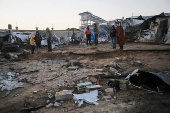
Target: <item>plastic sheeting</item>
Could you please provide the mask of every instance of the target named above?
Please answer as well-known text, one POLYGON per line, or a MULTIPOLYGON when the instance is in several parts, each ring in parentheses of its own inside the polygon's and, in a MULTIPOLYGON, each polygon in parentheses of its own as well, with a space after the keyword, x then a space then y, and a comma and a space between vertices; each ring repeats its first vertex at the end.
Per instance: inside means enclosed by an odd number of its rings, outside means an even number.
POLYGON ((97 98, 98 94, 98 90, 94 90, 94 91, 89 92, 91 93, 77 94, 72 94, 74 95, 73 98, 75 101, 76 104, 77 102, 78 106, 81 106, 83 104, 83 100, 84 101, 89 104, 93 104, 98 105, 99 103, 95 102, 100 99, 97 98))
POLYGON ((94 40, 95 36, 94 32, 91 28, 90 30, 92 34, 91 35, 91 40, 94 40))
MULTIPOLYGON (((148 72, 146 73, 150 73, 158 77, 163 80, 163 81, 169 85, 170 85, 170 76, 165 74, 156 73, 152 72, 148 72)), ((135 70, 124 79, 130 80, 129 79, 130 77, 135 75, 138 76, 139 76, 140 73, 138 69, 135 70)))
POLYGON ((2 91, 5 90, 6 90, 10 91, 19 87, 23 87, 23 83, 21 82, 15 81, 11 79, 14 77, 16 77, 20 74, 18 73, 12 73, 10 72, 6 73, 2 73, 1 71, 0 76, 0 87, 2 91))

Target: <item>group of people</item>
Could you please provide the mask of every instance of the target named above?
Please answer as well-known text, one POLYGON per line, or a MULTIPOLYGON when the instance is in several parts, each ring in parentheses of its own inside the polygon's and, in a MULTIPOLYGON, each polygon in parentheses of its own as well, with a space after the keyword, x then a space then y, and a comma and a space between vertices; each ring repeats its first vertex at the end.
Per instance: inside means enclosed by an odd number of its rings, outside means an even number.
MULTIPOLYGON (((123 27, 122 28, 121 23, 118 23, 116 29, 114 25, 111 27, 110 36, 112 41, 113 47, 113 49, 116 49, 116 45, 117 43, 120 47, 120 50, 123 50, 123 46, 125 43, 125 39, 123 27)), ((87 43, 86 41, 88 47, 89 43, 91 46, 91 34, 92 34, 90 29, 88 25, 86 31, 85 29, 85 33, 87 40, 86 39, 87 43)), ((94 24, 94 28, 93 30, 95 35, 95 39, 94 40, 96 46, 98 43, 98 36, 99 32, 98 28, 96 24, 94 24)))
POLYGON ((38 31, 36 31, 36 35, 33 35, 30 40, 31 50, 32 54, 34 54, 35 47, 34 42, 35 41, 37 49, 37 52, 41 52, 41 44, 42 38, 38 31))
POLYGON ((123 50, 123 46, 125 43, 125 39, 123 27, 122 28, 121 23, 118 23, 116 29, 114 25, 112 27, 110 32, 110 36, 112 41, 113 47, 113 49, 116 49, 116 45, 117 43, 120 47, 120 50, 123 50))
MULTIPOLYGON (((123 46, 125 43, 125 39, 124 32, 123 28, 120 23, 118 23, 116 29, 114 25, 112 27, 110 32, 110 36, 112 41, 113 47, 113 49, 116 49, 116 44, 119 44, 120 48, 120 50, 123 50, 123 46)), ((37 49, 37 52, 41 52, 41 44, 42 38, 38 31, 36 31, 36 35, 33 35, 30 40, 30 42, 32 54, 34 54, 35 47, 34 42, 35 41, 37 49)), ((51 40, 52 34, 50 30, 48 29, 50 28, 46 28, 46 34, 48 47, 48 51, 51 52, 52 50, 51 40)), ((90 29, 88 25, 87 28, 85 31, 85 33, 87 40, 86 39, 87 46, 90 45, 91 45, 91 34, 92 34, 90 29)), ((93 29, 95 36, 95 37, 94 41, 96 46, 98 45, 98 36, 99 32, 98 28, 96 24, 94 24, 94 29, 93 29)))
MULTIPOLYGON (((42 38, 40 34, 39 35, 39 31, 36 31, 36 35, 32 35, 31 39, 30 40, 31 49, 31 53, 34 54, 35 46, 34 41, 36 43, 37 51, 37 52, 41 52, 41 44, 42 38)), ((50 28, 46 28, 46 35, 47 39, 48 51, 51 52, 52 52, 52 48, 51 41, 52 34, 50 30, 48 29, 50 28)))
MULTIPOLYGON (((85 33, 87 40, 86 39, 87 43, 86 41, 87 45, 87 47, 89 43, 91 46, 91 34, 92 34, 90 29, 88 25, 86 31, 85 29, 85 33)), ((94 24, 94 29, 93 29, 95 36, 95 40, 94 38, 95 45, 98 45, 98 36, 99 32, 98 28, 96 24, 94 24)))

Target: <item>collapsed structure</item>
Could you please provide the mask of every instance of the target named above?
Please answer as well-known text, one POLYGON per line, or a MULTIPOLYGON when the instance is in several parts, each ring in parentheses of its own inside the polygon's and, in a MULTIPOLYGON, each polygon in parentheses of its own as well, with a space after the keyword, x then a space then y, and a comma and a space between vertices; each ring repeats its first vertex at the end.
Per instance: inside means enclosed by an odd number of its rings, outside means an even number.
POLYGON ((126 40, 128 41, 132 41, 136 40, 138 42, 148 42, 161 43, 169 44, 170 37, 169 36, 168 30, 170 26, 170 13, 161 13, 160 15, 150 16, 140 16, 136 17, 126 18, 126 27, 125 32, 126 40))
POLYGON ((110 32, 111 24, 110 24, 105 20, 97 16, 96 16, 89 12, 84 12, 79 14, 81 17, 80 22, 81 20, 81 26, 79 28, 83 33, 88 25, 90 28, 93 28, 93 24, 96 23, 98 27, 99 31, 99 36, 106 35, 108 35, 110 32))

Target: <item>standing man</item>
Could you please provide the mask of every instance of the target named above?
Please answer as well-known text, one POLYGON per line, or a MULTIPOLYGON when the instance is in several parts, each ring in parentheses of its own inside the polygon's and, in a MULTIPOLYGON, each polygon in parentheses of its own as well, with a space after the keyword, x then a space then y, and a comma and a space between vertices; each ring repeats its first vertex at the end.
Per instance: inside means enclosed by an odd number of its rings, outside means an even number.
POLYGON ((113 49, 116 49, 116 30, 114 24, 111 28, 110 35, 113 46, 113 49))
POLYGON ((41 44, 42 38, 38 31, 36 31, 36 34, 34 39, 36 43, 37 48, 37 52, 41 52, 41 44))
POLYGON ((46 35, 48 47, 48 52, 52 52, 52 48, 51 41, 52 34, 49 28, 46 28, 46 35))
POLYGON ((95 45, 99 44, 98 43, 98 37, 99 31, 97 26, 95 22, 94 27, 93 31, 94 29, 95 38, 95 45))
POLYGON ((85 33, 87 40, 87 47, 89 42, 90 46, 91 44, 91 30, 89 29, 89 25, 85 31, 85 33))
POLYGON ((120 49, 121 50, 123 50, 123 46, 125 43, 125 39, 123 27, 122 27, 120 22, 119 22, 117 27, 116 30, 116 41, 118 45, 119 43, 120 49))

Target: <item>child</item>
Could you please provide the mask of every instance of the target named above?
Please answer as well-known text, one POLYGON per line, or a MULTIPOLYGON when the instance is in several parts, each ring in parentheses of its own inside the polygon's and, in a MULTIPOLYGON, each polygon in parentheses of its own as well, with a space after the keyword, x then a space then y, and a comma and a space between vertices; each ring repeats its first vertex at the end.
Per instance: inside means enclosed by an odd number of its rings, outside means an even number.
POLYGON ((32 54, 34 54, 35 46, 34 45, 34 41, 35 35, 33 35, 30 40, 30 42, 32 54))
POLYGON ((85 34, 87 38, 87 47, 88 45, 88 41, 91 46, 91 30, 89 29, 89 25, 85 31, 85 34))

